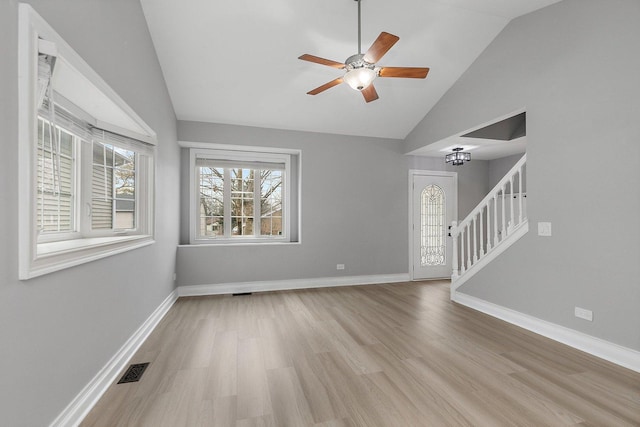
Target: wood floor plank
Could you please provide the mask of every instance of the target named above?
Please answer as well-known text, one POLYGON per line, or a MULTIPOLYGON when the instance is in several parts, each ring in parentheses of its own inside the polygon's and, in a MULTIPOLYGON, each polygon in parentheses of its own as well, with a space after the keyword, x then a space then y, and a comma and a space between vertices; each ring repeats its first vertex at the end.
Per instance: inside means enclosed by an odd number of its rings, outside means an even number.
POLYGON ((266 371, 259 338, 239 339, 238 346, 238 360, 237 364, 238 376, 238 418, 241 419, 259 417, 272 414, 271 404, 268 389, 266 371))
POLYGON ((390 351, 388 347, 382 344, 375 344, 367 347, 376 360, 383 368, 383 372, 387 373, 390 379, 401 388, 406 396, 421 413, 424 420, 428 420, 433 425, 445 425, 450 424, 462 426, 472 426, 464 417, 455 406, 455 402, 451 402, 443 397, 436 389, 431 381, 422 381, 403 364, 400 361, 395 354, 390 351))
POLYGON ((267 370, 267 374, 273 418, 277 425, 282 426, 304 426, 314 424, 313 417, 305 395, 302 388, 295 369, 291 367, 267 370))
POLYGON ((219 397, 237 396, 238 370, 238 338, 237 331, 220 331, 216 332, 213 342, 213 347, 208 365, 207 378, 205 396, 210 398, 219 397))
POLYGON ((224 427, 235 425, 237 418, 237 409, 236 396, 224 396, 201 401, 201 409, 195 426, 224 427))
POLYGON ((307 357, 303 357, 295 360, 294 365, 303 392, 306 397, 314 422, 318 423, 341 420, 348 416, 348 412, 336 395, 330 394, 319 376, 318 371, 312 368, 307 357))
POLYGON ((286 291, 240 296, 180 297, 133 357, 131 363, 151 362, 139 383, 113 384, 85 418, 81 426, 102 427, 148 426, 325 427, 425 426, 640 426, 640 373, 631 371, 449 301, 449 282, 438 281, 286 291))

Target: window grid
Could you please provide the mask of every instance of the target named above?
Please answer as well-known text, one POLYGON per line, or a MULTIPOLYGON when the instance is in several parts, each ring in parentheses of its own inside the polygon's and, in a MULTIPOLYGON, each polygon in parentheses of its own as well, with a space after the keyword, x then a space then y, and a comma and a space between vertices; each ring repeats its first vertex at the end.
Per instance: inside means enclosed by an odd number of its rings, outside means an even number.
POLYGON ((224 169, 207 167, 201 167, 199 175, 199 186, 200 192, 199 196, 200 228, 202 235, 208 237, 224 236, 224 169))
POLYGON ((247 167, 231 167, 197 166, 196 182, 198 186, 197 191, 199 197, 196 235, 201 238, 276 237, 283 236, 283 197, 284 171, 275 169, 259 169, 247 167))
POLYGON ((91 229, 96 230, 130 230, 136 228, 136 206, 135 199, 136 177, 136 152, 109 144, 93 141, 91 221, 91 229))
POLYGON ((260 207, 261 216, 260 217, 260 234, 268 236, 278 235, 282 235, 282 219, 283 205, 282 188, 283 184, 282 175, 282 171, 276 170, 261 170, 260 207))
POLYGON ((254 235, 254 197, 255 187, 254 170, 241 168, 233 168, 230 170, 231 176, 231 233, 233 236, 254 235))

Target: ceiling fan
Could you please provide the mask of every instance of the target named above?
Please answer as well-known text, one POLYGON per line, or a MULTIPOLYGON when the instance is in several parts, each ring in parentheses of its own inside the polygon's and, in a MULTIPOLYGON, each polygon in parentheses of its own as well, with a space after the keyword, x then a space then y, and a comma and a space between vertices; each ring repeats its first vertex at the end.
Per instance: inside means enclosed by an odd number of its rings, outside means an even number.
POLYGON ((382 67, 375 65, 399 39, 399 37, 386 32, 381 33, 364 55, 361 51, 361 0, 355 0, 358 4, 358 53, 349 57, 342 63, 307 54, 300 55, 299 59, 339 69, 347 70, 345 74, 308 92, 309 95, 316 95, 326 90, 345 82, 354 89, 362 92, 364 98, 367 103, 379 98, 372 81, 377 77, 420 78, 425 79, 430 68, 412 67, 382 67))

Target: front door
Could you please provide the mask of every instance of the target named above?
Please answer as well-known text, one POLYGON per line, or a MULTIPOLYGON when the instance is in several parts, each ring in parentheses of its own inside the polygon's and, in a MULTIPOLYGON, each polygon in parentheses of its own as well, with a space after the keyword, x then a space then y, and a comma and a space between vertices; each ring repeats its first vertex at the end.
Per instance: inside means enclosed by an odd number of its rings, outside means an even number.
POLYGON ((412 195, 412 276, 413 280, 444 278, 450 278, 452 271, 451 259, 452 253, 452 244, 449 235, 449 225, 457 216, 457 192, 455 175, 448 173, 436 173, 430 174, 415 173, 413 176, 412 195))

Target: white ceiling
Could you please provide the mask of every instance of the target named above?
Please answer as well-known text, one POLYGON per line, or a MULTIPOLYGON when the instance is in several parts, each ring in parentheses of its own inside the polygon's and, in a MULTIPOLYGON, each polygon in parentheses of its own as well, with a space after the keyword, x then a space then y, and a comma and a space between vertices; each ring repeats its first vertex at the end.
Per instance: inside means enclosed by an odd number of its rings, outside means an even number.
POLYGON ((362 51, 366 50, 382 30, 400 36, 399 42, 377 63, 382 66, 415 66, 432 68, 426 80, 379 78, 374 82, 380 99, 367 104, 359 93, 343 84, 315 96, 305 95, 308 91, 341 75, 343 71, 296 59, 306 53, 341 62, 357 52, 357 3, 353 0, 273 0, 267 1, 141 0, 143 8, 178 119, 296 130, 403 139, 427 113, 505 26, 513 18, 559 1, 551 0, 362 0, 362 51))

